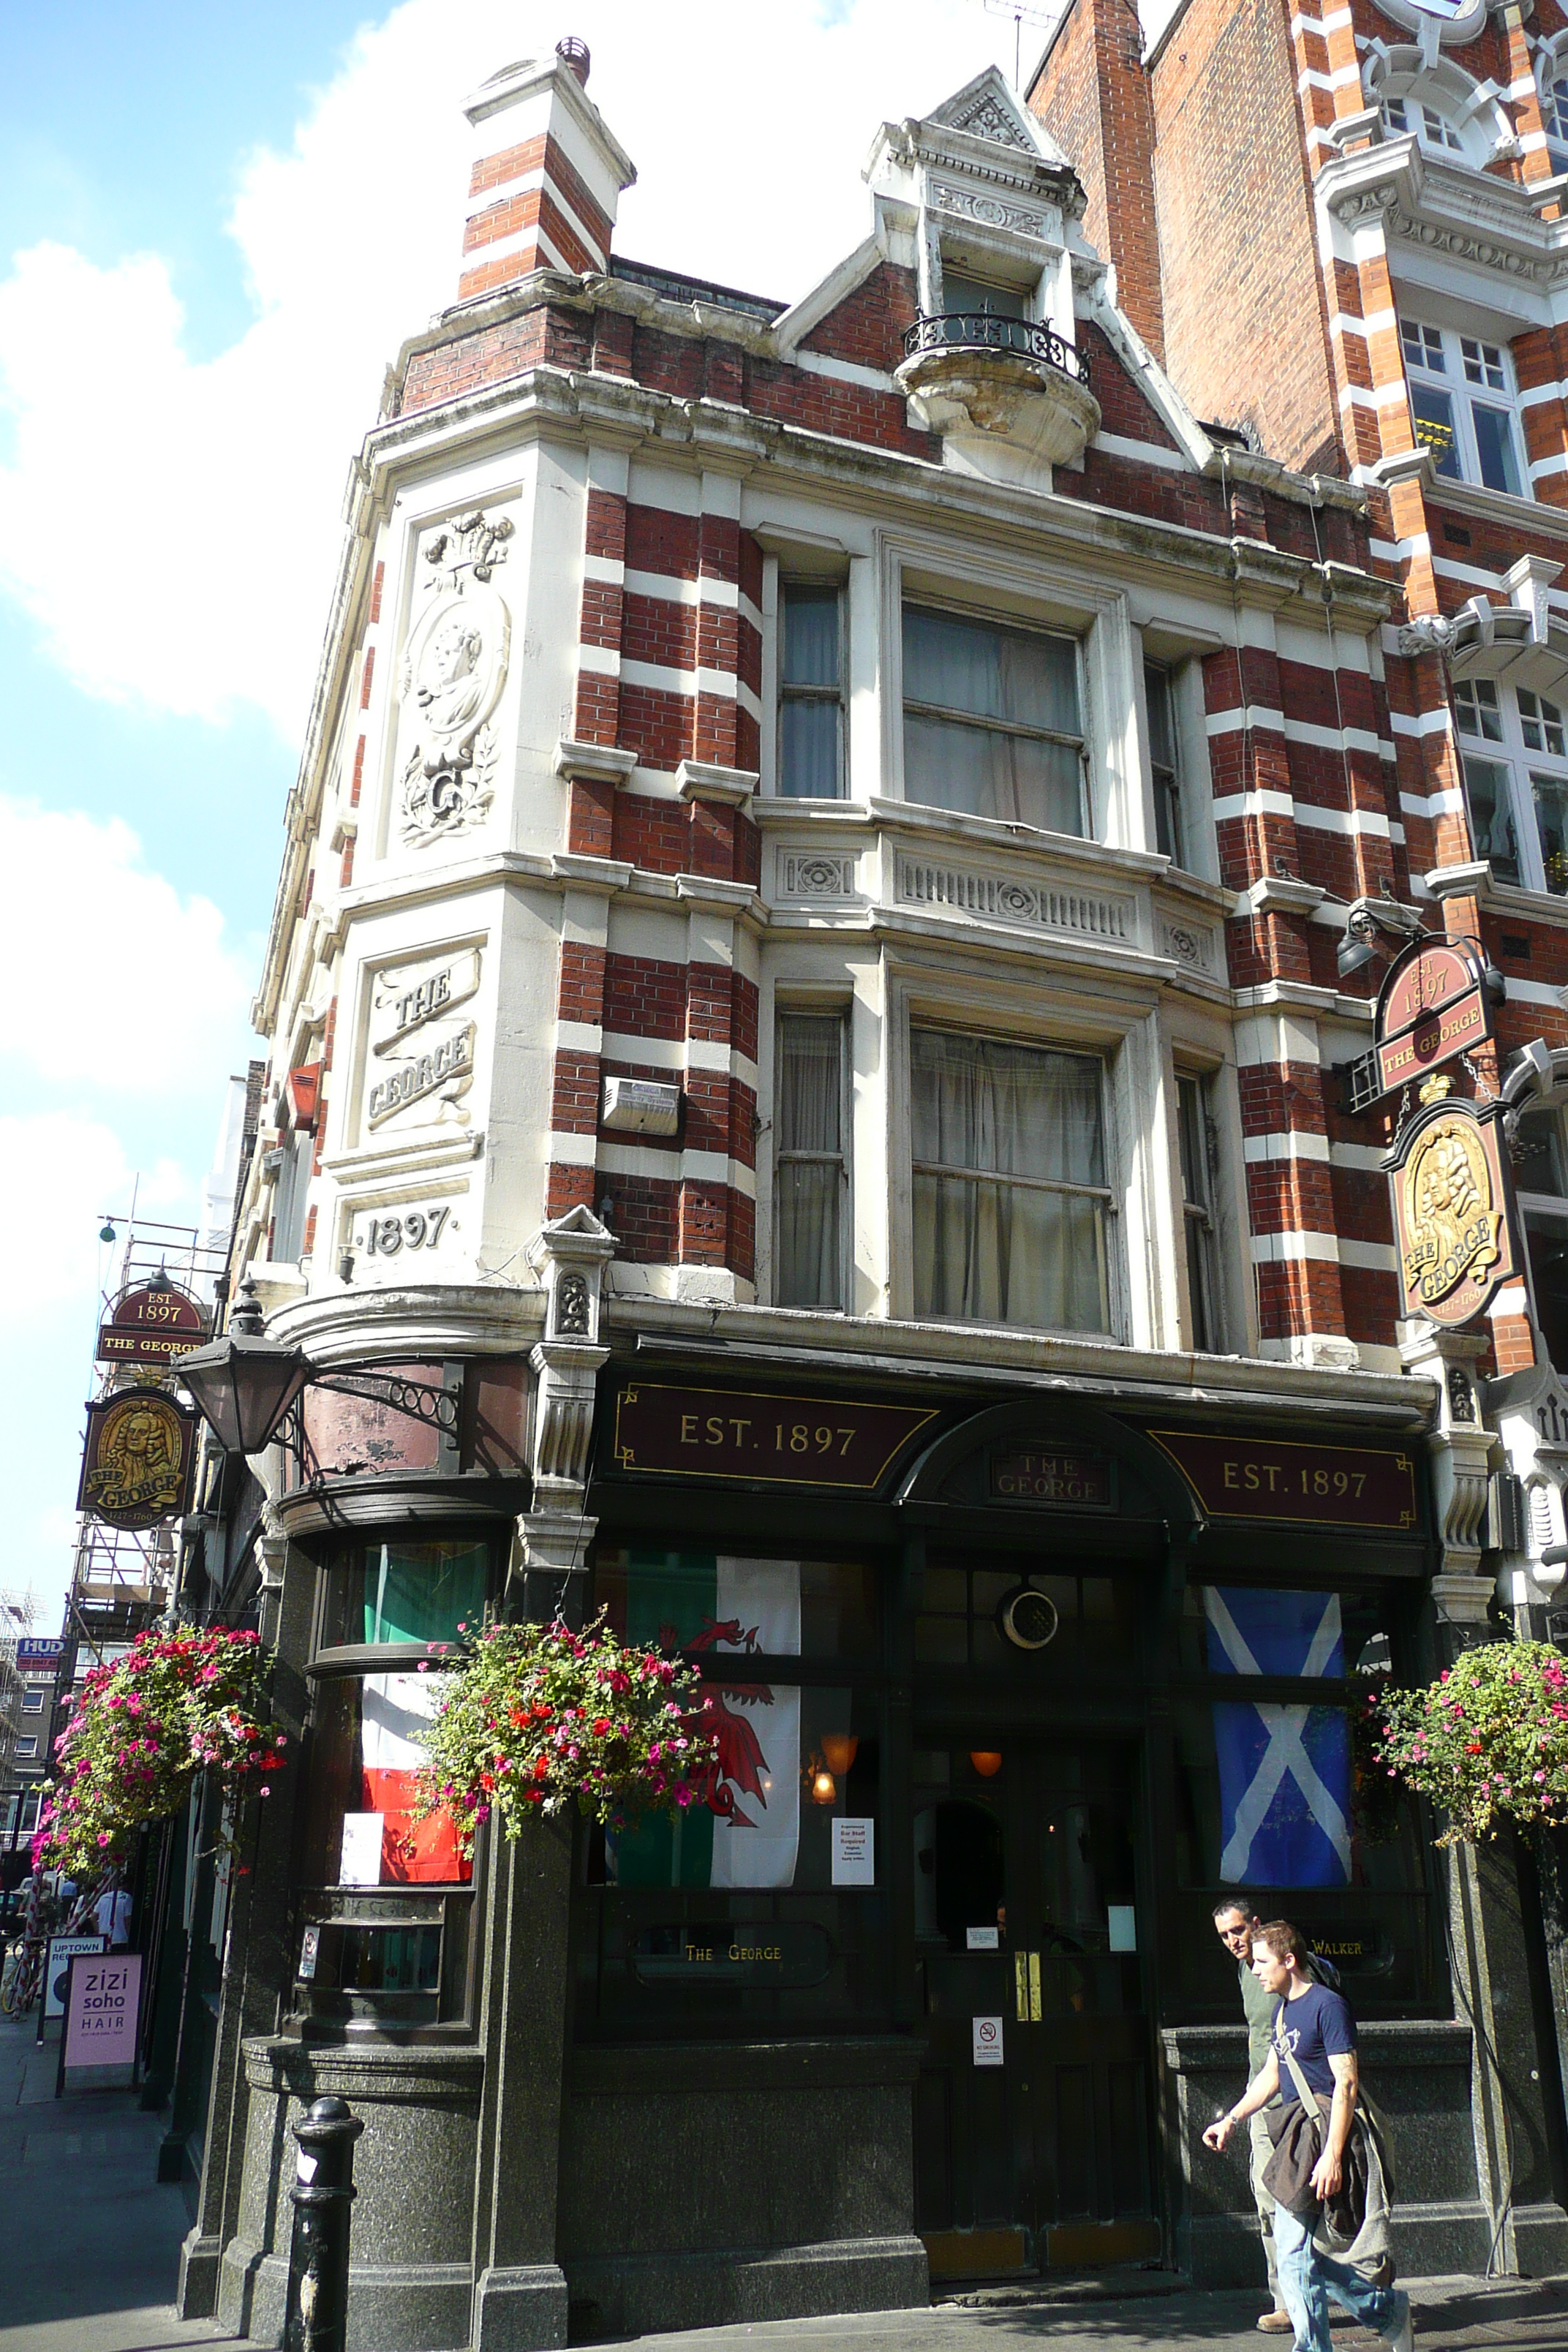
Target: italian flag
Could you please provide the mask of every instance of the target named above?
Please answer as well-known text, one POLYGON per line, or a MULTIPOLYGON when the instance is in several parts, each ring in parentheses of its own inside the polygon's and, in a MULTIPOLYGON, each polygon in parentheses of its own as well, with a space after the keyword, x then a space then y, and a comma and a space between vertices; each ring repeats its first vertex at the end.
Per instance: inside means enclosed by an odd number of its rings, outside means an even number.
POLYGON ((362 1738, 362 1809, 383 1817, 381 1882, 395 1883, 467 1881, 472 1867, 458 1852, 454 1822, 443 1811, 416 1824, 411 1818, 417 1798, 418 1775, 427 1757, 417 1730, 432 1718, 444 1694, 445 1675, 417 1672, 366 1676, 363 1687, 362 1738))
POLYGON ((798 1843, 800 1791, 800 1695, 796 1685, 776 1686, 747 1674, 742 1662, 749 1654, 800 1654, 800 1574, 798 1562, 700 1554, 632 1551, 627 1561, 626 1640, 634 1643, 735 1658, 738 1669, 732 1682, 705 1684, 710 1703, 708 1720, 719 1741, 719 1776, 707 1802, 673 1818, 658 1813, 608 1839, 610 1875, 621 1886, 789 1887, 794 1883, 798 1843))

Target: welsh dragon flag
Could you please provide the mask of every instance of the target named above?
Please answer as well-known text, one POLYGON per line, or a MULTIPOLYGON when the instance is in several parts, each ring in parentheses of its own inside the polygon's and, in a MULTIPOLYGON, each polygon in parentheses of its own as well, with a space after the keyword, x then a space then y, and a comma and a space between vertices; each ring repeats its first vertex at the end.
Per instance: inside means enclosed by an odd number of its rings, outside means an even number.
MULTIPOLYGON (((800 1789, 800 1694, 795 1686, 775 1686, 746 1675, 742 1665, 733 1681, 705 1685, 719 1747, 717 1776, 706 1801, 673 1819, 658 1813, 608 1839, 610 1874, 622 1886, 788 1887, 794 1882, 798 1841, 800 1789)), ((633 1551, 627 1560, 626 1638, 630 1642, 744 1658, 753 1654, 800 1654, 800 1577, 798 1562, 697 1554, 633 1551)))

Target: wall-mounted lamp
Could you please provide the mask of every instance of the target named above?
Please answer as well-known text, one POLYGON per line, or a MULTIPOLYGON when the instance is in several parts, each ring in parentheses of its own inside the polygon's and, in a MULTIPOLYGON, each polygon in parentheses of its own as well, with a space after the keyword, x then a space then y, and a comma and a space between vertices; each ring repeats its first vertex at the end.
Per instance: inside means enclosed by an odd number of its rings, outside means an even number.
POLYGON ((970 1751, 969 1760, 977 1776, 986 1779, 994 1778, 1000 1771, 1003 1761, 1002 1754, 997 1751, 970 1751))
POLYGON ((830 1806, 836 1803, 837 1796, 836 1780, 821 1750, 814 1752, 807 1764, 805 1776, 811 1802, 822 1806, 830 1806))
POLYGON ((847 1775, 855 1762, 858 1748, 858 1737, 846 1734, 824 1734, 820 1745, 829 1771, 841 1778, 847 1775))

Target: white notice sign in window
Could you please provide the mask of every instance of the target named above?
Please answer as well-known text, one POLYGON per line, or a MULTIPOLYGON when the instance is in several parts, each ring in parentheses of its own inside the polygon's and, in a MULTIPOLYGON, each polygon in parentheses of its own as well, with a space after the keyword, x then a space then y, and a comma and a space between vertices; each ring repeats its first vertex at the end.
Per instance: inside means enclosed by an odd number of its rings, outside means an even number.
POLYGON ((832 1824, 833 1835, 831 1883, 835 1886, 875 1886, 874 1833, 875 1824, 872 1818, 844 1817, 835 1819, 832 1824))
POLYGON ((973 2019, 973 2054, 974 2066, 1001 2066, 1004 2062, 1003 2021, 1001 2017, 976 2017, 973 2019))
POLYGON ((384 1812, 344 1812, 339 1883, 343 1885, 380 1885, 384 1816, 384 1812))

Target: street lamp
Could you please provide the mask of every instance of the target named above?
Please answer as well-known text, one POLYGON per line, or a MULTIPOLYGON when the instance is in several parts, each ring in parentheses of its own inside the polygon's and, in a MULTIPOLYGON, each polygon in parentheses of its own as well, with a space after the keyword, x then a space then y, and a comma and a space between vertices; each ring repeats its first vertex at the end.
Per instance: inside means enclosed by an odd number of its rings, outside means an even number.
POLYGON ((312 1375, 303 1350, 269 1341, 264 1335, 262 1315, 253 1282, 247 1278, 224 1337, 177 1360, 177 1375, 226 1452, 252 1455, 262 1453, 273 1438, 288 1411, 312 1375))

